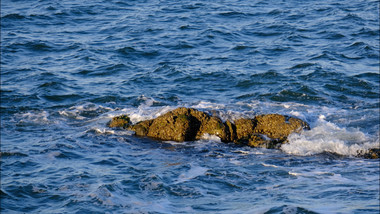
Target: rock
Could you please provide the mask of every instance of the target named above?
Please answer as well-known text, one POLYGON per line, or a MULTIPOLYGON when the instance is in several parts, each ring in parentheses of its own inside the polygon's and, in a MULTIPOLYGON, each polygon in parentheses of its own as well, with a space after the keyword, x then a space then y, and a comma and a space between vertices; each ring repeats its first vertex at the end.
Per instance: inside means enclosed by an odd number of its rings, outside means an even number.
POLYGON ((247 145, 253 147, 268 148, 273 149, 271 148, 276 148, 279 142, 276 140, 275 139, 271 139, 263 135, 257 134, 252 134, 248 140, 247 145))
POLYGON ((227 130, 226 130, 229 135, 229 138, 227 142, 233 142, 235 138, 236 139, 237 138, 236 125, 229 121, 226 121, 225 124, 227 130))
POLYGON ((151 125, 153 122, 153 120, 148 120, 140 122, 135 125, 129 127, 127 128, 133 131, 135 131, 135 134, 138 136, 147 136, 149 131, 149 129, 151 125))
POLYGON ((267 135, 270 138, 274 139, 278 139, 282 141, 286 140, 287 136, 294 132, 299 132, 305 129, 310 129, 307 123, 299 119, 281 115, 277 114, 268 114, 266 115, 260 115, 255 117, 253 121, 255 127, 253 132, 267 135))
POLYGON ((128 126, 132 124, 131 123, 130 118, 126 115, 120 115, 122 116, 117 116, 113 118, 112 119, 108 124, 108 126, 112 128, 114 127, 118 127, 125 128, 130 127, 128 126))
MULTIPOLYGON (((146 136, 162 140, 171 141, 190 141, 195 140, 196 133, 200 126, 198 121, 191 115, 190 110, 184 109, 177 109, 173 111, 167 113, 152 120, 147 123, 142 122, 136 125, 139 127, 143 125, 143 127, 147 130, 136 134, 142 136, 146 136)), ((136 130, 136 128, 132 126, 131 130, 136 130)))
POLYGON ((222 122, 220 118, 208 116, 209 115, 205 114, 207 116, 201 119, 200 122, 200 127, 197 133, 196 138, 197 139, 201 139, 204 134, 214 135, 219 137, 220 138, 222 142, 227 142, 231 141, 229 132, 229 128, 222 122))
POLYGON ((285 116, 277 114, 268 114, 266 115, 259 115, 252 119, 241 119, 235 120, 236 132, 237 137, 235 138, 235 142, 239 143, 243 143, 253 147, 275 148, 279 147, 279 144, 286 142, 288 135, 294 132, 299 132, 305 129, 310 129, 307 123, 299 119, 285 116))
MULTIPOLYGON (((291 133, 300 132, 305 129, 311 129, 307 123, 299 119, 277 114, 271 114, 259 115, 252 119, 242 118, 236 120, 232 122, 228 121, 224 122, 219 118, 191 108, 185 108, 181 107, 169 112, 154 119, 139 122, 135 124, 132 124, 129 117, 125 115, 114 117, 107 125, 112 128, 118 127, 134 131, 137 136, 145 136, 159 140, 170 141, 192 141, 201 139, 205 134, 218 136, 222 142, 232 142, 247 145, 253 147, 257 147, 275 149, 279 148, 283 143, 287 142, 287 138, 291 133)), ((372 148, 365 152, 361 152, 356 156, 365 158, 374 159, 380 158, 380 148, 372 148)))
POLYGON ((228 129, 221 120, 220 118, 210 116, 207 114, 191 108, 178 108, 158 117, 153 120, 143 121, 131 126, 129 129, 136 132, 136 135, 141 136, 146 136, 162 140, 173 141, 192 141, 201 139, 204 134, 217 135, 224 143, 230 140, 228 129))
POLYGON ((255 126, 254 121, 251 119, 245 119, 241 118, 234 121, 234 122, 236 129, 236 136, 235 141, 244 141, 249 139, 252 134, 254 134, 254 130, 255 126))
POLYGON ((277 148, 279 144, 285 142, 288 135, 293 132, 298 132, 305 128, 309 128, 306 122, 298 119, 276 114, 260 115, 252 119, 238 119, 233 122, 229 121, 224 122, 219 118, 191 108, 185 108, 181 107, 169 112, 154 119, 140 122, 134 125, 130 124, 130 119, 126 116, 121 116, 113 118, 109 125, 111 127, 122 127, 134 131, 137 136, 145 136, 161 140, 170 141, 179 141, 177 142, 199 140, 206 134, 218 136, 222 142, 233 142, 254 147, 277 148))
POLYGON ((367 151, 363 153, 363 152, 360 153, 356 156, 368 159, 379 159, 380 157, 380 148, 372 148, 367 151))

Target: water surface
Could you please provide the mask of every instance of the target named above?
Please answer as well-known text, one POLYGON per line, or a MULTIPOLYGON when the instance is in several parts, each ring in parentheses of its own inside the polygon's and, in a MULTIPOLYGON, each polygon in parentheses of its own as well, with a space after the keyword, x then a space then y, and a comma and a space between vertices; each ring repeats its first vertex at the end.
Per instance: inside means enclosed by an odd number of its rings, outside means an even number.
POLYGON ((48 1, 2 0, 1 8, 1 213, 291 213, 379 213, 379 161, 354 157, 357 153, 379 145, 379 1, 295 1, 243 1, 237 0, 216 2, 207 0, 174 2, 162 0, 108 1, 48 1), (289 136, 289 143, 276 150, 260 149, 221 143, 215 138, 183 143, 163 142, 133 136, 131 132, 107 128, 106 124, 114 115, 129 114, 133 122, 153 118, 181 106, 190 107, 220 116, 223 120, 254 116, 265 113, 278 113, 298 117, 308 122, 312 130, 289 136))

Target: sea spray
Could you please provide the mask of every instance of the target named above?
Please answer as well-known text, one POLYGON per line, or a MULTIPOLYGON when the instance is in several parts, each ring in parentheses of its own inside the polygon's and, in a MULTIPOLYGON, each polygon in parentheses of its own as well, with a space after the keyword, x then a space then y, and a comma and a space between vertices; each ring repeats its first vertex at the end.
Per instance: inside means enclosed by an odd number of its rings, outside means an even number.
POLYGON ((371 138, 364 133, 357 129, 351 128, 342 128, 331 122, 326 121, 324 115, 321 115, 313 125, 314 127, 310 130, 306 130, 299 134, 291 134, 288 138, 288 143, 281 146, 281 150, 289 154, 298 155, 313 155, 327 152, 341 155, 352 156, 358 155, 359 153, 367 151, 371 148, 375 148, 379 146, 378 138, 371 138))

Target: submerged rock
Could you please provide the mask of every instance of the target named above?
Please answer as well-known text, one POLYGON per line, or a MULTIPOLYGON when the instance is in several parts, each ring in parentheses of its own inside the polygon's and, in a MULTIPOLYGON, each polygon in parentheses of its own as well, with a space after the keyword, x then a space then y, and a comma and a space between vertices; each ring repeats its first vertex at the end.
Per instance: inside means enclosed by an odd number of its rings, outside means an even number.
POLYGON ((112 119, 108 124, 108 126, 112 128, 115 127, 128 128, 131 123, 130 118, 126 115, 120 115, 122 116, 118 116, 113 118, 112 119))
POLYGON ((374 148, 370 149, 367 151, 363 153, 359 153, 358 156, 358 157, 362 157, 368 159, 379 159, 380 157, 380 148, 374 148))
POLYGON ((254 147, 277 148, 282 143, 286 142, 287 136, 294 132, 299 132, 305 129, 310 129, 307 123, 299 119, 276 114, 261 115, 257 116, 253 119, 246 119, 242 118, 233 122, 229 121, 224 122, 219 118, 194 109, 181 107, 169 112, 154 119, 139 122, 135 124, 131 124, 129 119, 126 115, 113 118, 109 125, 111 127, 122 127, 134 131, 137 136, 145 136, 156 139, 167 141, 192 141, 201 139, 205 134, 214 135, 220 138, 222 142, 233 142, 254 147))

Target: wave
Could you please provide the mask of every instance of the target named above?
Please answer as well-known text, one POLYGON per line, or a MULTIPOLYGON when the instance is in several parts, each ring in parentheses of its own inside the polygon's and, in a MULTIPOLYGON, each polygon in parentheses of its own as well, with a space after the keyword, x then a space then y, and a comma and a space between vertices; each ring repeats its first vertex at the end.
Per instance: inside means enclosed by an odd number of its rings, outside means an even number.
POLYGON ((72 51, 76 50, 80 48, 82 44, 76 42, 62 43, 54 41, 54 42, 49 41, 45 40, 40 40, 24 41, 20 41, 11 43, 5 43, 4 45, 4 49, 11 52, 18 52, 22 50, 25 50, 36 53, 55 53, 59 52, 72 51))
MULTIPOLYGON (((149 97, 143 96, 136 98, 137 106, 117 106, 116 102, 112 102, 102 105, 89 102, 83 103, 56 111, 48 110, 33 110, 25 112, 16 113, 14 119, 16 126, 56 125, 60 126, 81 126, 85 128, 85 134, 125 136, 132 136, 131 132, 110 129, 106 125, 113 117, 128 113, 132 123, 136 123, 145 120, 153 119, 179 107, 183 106, 197 109, 219 117, 224 121, 231 120, 235 120, 239 118, 252 118, 259 114, 277 113, 296 117, 308 122, 310 124, 311 130, 304 131, 300 134, 291 134, 288 139, 288 143, 282 145, 281 150, 287 154, 303 156, 317 155, 323 153, 331 153, 346 156, 354 156, 360 153, 365 152, 369 149, 379 147, 379 136, 377 120, 370 116, 372 111, 368 110, 361 115, 354 116, 352 110, 301 104, 290 102, 285 103, 279 102, 264 102, 260 101, 229 103, 222 103, 206 101, 201 101, 190 103, 181 103, 177 105, 163 105, 159 100, 149 97), (368 125, 372 123, 372 127, 368 125)), ((211 142, 220 142, 220 139, 211 135, 204 136, 202 141, 211 142)))
POLYGON ((119 53, 123 56, 129 58, 133 59, 144 58, 151 59, 156 57, 160 55, 161 54, 159 51, 151 49, 145 50, 139 50, 135 48, 127 46, 128 47, 123 47, 116 50, 119 53))
POLYGON ((293 134, 289 136, 287 144, 282 145, 281 150, 289 154, 296 155, 305 156, 319 154, 327 152, 347 156, 354 156, 371 148, 379 147, 379 138, 376 139, 367 135, 358 129, 350 128, 342 128, 333 123, 326 121, 325 116, 321 115, 311 130, 305 131, 301 134, 293 134))
POLYGON ((83 103, 85 104, 81 104, 74 106, 73 106, 66 110, 62 110, 57 113, 65 118, 70 119, 81 120, 97 118, 97 119, 101 119, 100 116, 105 113, 114 110, 112 108, 92 103, 83 103))
POLYGON ((265 214, 285 214, 295 214, 299 213, 312 214, 318 214, 318 213, 304 208, 302 207, 290 205, 284 205, 282 206, 277 206, 273 207, 268 210, 263 212, 265 214))
MULTIPOLYGON (((207 101, 194 102, 184 106, 193 108, 207 112, 224 120, 234 120, 241 117, 252 118, 257 114, 276 113, 297 117, 310 123, 311 130, 304 131, 300 134, 291 134, 288 139, 288 143, 284 144, 280 149, 281 151, 291 155, 306 156, 329 153, 345 156, 355 156, 360 153, 366 152, 370 149, 379 147, 379 132, 373 133, 364 132, 370 130, 356 128, 349 124, 360 124, 366 121, 376 122, 367 117, 353 118, 347 118, 348 110, 324 107, 304 105, 295 103, 277 103, 254 102, 249 104, 245 103, 236 103, 236 105, 215 103, 207 101)), ((120 130, 113 130, 106 127, 106 124, 112 117, 124 114, 128 114, 132 122, 135 123, 145 120, 153 119, 183 105, 173 106, 155 106, 156 100, 141 95, 139 107, 112 108, 89 103, 72 107, 68 110, 60 111, 60 115, 71 119, 83 121, 88 128, 86 133, 91 133, 104 135, 131 136, 133 132, 128 132, 120 130)), ((208 135, 204 135, 202 141, 214 143, 221 142, 216 136, 208 135)))
POLYGON ((15 116, 15 120, 17 121, 17 125, 20 126, 40 125, 43 125, 53 123, 49 118, 50 117, 50 113, 47 111, 28 111, 30 112, 20 113, 16 113, 15 116))

